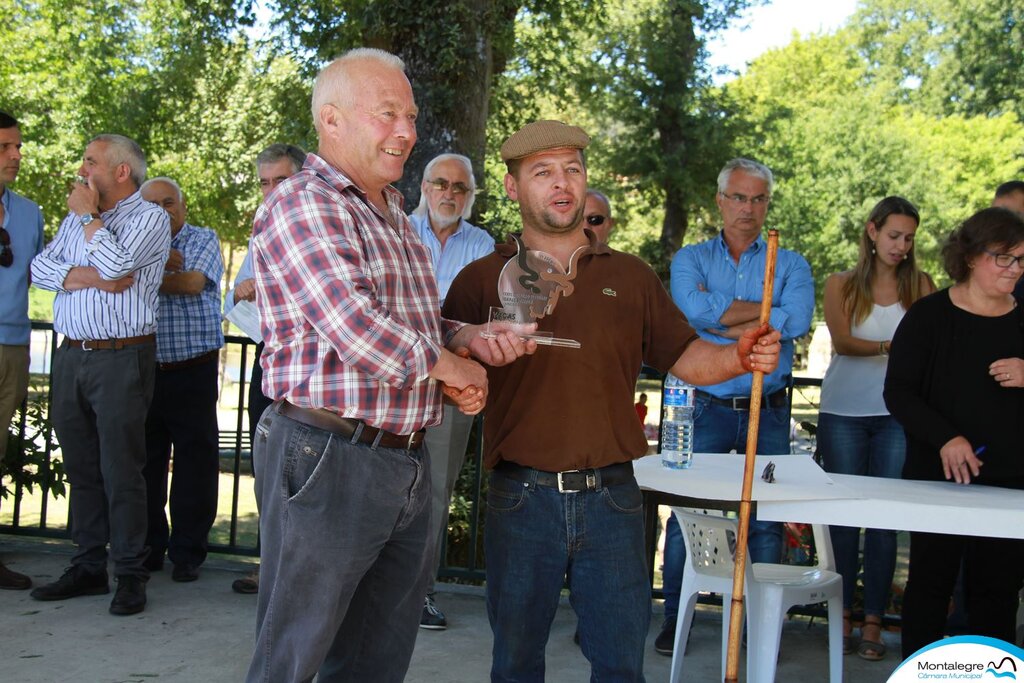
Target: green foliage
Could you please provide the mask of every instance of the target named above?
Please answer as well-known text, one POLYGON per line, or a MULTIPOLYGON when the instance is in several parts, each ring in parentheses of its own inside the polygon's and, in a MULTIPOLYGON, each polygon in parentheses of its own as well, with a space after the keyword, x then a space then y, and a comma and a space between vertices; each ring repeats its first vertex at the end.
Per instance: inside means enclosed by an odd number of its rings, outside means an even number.
POLYGON ((31 494, 36 486, 49 495, 66 496, 66 476, 61 459, 50 454, 57 448, 52 425, 49 419, 47 400, 43 390, 34 390, 26 404, 24 433, 20 433, 18 413, 3 435, 7 440, 7 447, 4 459, 0 463, 0 498, 6 499, 20 488, 31 494))
POLYGON ((122 133, 138 141, 147 155, 151 176, 158 174, 173 176, 184 187, 194 222, 211 226, 233 243, 244 243, 258 197, 252 167, 255 154, 267 144, 282 139, 300 144, 309 144, 308 89, 292 59, 260 52, 239 29, 251 24, 251 0, 134 0, 122 3, 57 0, 0 0, 0 14, 9 19, 0 24, 0 41, 6 49, 0 67, 0 106, 21 120, 25 157, 15 189, 41 204, 51 236, 65 213, 67 192, 87 141, 100 132, 122 133))
POLYGON ((1014 0, 867 0, 851 22, 859 45, 878 80, 889 84, 891 97, 922 107, 931 114, 997 115, 1013 111, 1020 120, 1024 120, 1024 5, 1014 0))
POLYGON ((940 283, 945 280, 938 255, 943 238, 964 218, 987 204, 996 185, 1019 174, 1024 135, 1014 114, 976 116, 927 114, 893 96, 892 80, 876 76, 883 68, 868 62, 858 48, 856 31, 847 31, 795 41, 785 48, 767 53, 753 63, 747 74, 724 89, 743 118, 742 134, 737 137, 737 148, 757 150, 757 157, 773 169, 777 182, 768 224, 780 229, 782 245, 809 258, 820 296, 822 282, 831 273, 848 269, 856 261, 858 238, 871 207, 884 196, 897 193, 917 204, 923 219, 915 241, 920 263, 940 283))

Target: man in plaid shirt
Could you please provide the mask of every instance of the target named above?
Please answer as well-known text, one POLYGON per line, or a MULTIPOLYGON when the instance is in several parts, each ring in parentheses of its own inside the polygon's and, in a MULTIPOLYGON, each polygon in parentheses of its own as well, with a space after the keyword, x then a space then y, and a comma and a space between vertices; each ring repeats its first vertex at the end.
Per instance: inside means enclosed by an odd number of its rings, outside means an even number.
POLYGON ((416 105, 401 59, 380 50, 357 48, 326 66, 315 80, 311 108, 320 144, 300 172, 283 181, 265 200, 254 221, 253 250, 257 302, 264 334, 264 393, 275 401, 257 426, 254 455, 261 510, 261 574, 257 618, 257 642, 247 681, 347 681, 400 682, 405 676, 417 634, 424 589, 434 564, 431 540, 438 524, 431 519, 429 454, 421 447, 424 429, 442 420, 442 387, 467 415, 481 411, 487 399, 487 375, 481 364, 452 352, 462 348, 488 364, 506 364, 537 347, 507 332, 492 340, 479 337, 480 328, 441 319, 430 256, 403 213, 401 195, 389 184, 399 179, 416 139, 416 105))
POLYGON ((216 518, 219 466, 217 408, 218 386, 218 352, 225 342, 221 328, 219 287, 224 268, 216 232, 186 223, 187 208, 179 185, 169 178, 153 178, 140 187, 143 198, 162 207, 170 216, 172 240, 171 248, 160 289, 157 336, 157 364, 153 399, 146 420, 147 461, 144 471, 147 487, 147 544, 150 550, 145 565, 152 571, 162 570, 165 550, 173 564, 172 580, 182 582, 198 579, 198 568, 206 558, 208 534, 216 518), (174 470, 170 493, 170 529, 164 509, 168 498, 168 468, 173 444, 174 470))

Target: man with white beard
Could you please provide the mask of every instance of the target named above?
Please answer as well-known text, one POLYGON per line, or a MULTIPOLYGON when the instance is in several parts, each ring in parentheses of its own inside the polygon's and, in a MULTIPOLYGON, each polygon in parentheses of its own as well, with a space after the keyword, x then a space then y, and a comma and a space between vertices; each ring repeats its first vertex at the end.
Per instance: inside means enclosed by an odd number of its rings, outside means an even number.
MULTIPOLYGON (((470 160, 461 154, 440 154, 426 165, 422 179, 420 203, 408 218, 431 253, 441 306, 454 277, 469 263, 494 251, 495 241, 485 230, 468 223, 477 190, 470 160)), ((447 530, 449 505, 454 486, 464 462, 474 416, 464 414, 451 403, 445 402, 443 423, 427 429, 425 441, 429 451, 432 477, 431 510, 438 527, 434 556, 439 553, 447 530)), ((447 627, 446 617, 434 602, 434 583, 432 579, 428 586, 420 626, 425 629, 442 630, 447 627)))

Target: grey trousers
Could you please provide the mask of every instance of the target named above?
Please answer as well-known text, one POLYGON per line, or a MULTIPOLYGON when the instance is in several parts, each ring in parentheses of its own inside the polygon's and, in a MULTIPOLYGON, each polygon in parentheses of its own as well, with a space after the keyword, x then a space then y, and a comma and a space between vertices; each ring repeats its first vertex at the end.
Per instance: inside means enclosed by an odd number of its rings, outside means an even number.
POLYGON ((427 429, 425 439, 430 455, 431 485, 431 506, 433 518, 438 521, 438 532, 432 549, 434 571, 429 575, 426 594, 434 594, 436 569, 439 562, 441 550, 448 526, 450 503, 454 487, 464 462, 474 416, 465 415, 454 406, 445 404, 443 423, 427 429))
POLYGON ((61 448, 70 489, 72 541, 78 546, 71 563, 94 573, 106 571, 108 541, 115 575, 149 576, 142 563, 146 555, 146 486, 142 471, 146 461, 145 420, 153 393, 155 365, 155 345, 140 345, 117 350, 88 351, 63 345, 56 350, 51 376, 53 391, 51 416, 61 448))
POLYGON ((247 682, 282 683, 310 681, 319 673, 318 683, 362 682, 389 683, 404 680, 417 635, 427 571, 431 570, 429 545, 435 535, 429 508, 430 476, 425 449, 411 453, 400 449, 372 448, 281 416, 273 407, 265 412, 257 427, 254 448, 257 494, 261 502, 261 572, 257 611, 256 644, 247 682))

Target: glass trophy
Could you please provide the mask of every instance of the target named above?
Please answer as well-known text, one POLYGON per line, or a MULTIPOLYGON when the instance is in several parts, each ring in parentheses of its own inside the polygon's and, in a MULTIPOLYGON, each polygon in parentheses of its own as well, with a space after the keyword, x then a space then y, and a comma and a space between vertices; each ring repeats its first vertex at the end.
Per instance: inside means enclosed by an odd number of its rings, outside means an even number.
POLYGON ((520 335, 521 339, 531 339, 542 345, 570 348, 581 348, 580 342, 571 339, 555 338, 552 333, 539 330, 527 331, 530 324, 538 321, 553 312, 560 298, 570 296, 574 290, 573 281, 577 272, 576 265, 579 258, 590 246, 582 246, 571 255, 568 269, 564 269, 559 261, 547 253, 526 248, 519 236, 513 235, 517 248, 517 254, 505 264, 498 278, 498 292, 502 307, 491 307, 487 327, 481 334, 486 338, 494 338, 497 332, 510 330, 515 331, 517 326, 526 327, 520 335))

